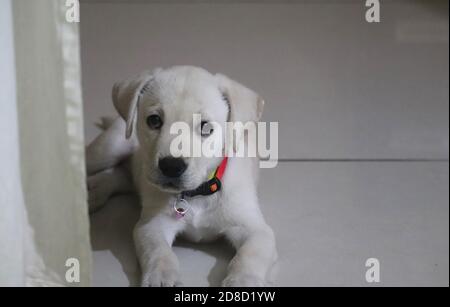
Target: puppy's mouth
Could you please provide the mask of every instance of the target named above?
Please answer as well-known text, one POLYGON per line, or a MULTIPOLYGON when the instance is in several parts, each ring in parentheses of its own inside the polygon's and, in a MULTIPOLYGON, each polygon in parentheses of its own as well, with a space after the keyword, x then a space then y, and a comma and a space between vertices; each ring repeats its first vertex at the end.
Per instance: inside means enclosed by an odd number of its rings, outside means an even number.
POLYGON ((174 194, 179 194, 182 192, 192 190, 197 188, 202 182, 198 182, 195 179, 184 174, 182 176, 173 178, 174 177, 169 177, 165 176, 156 170, 151 170, 153 171, 148 172, 146 176, 147 182, 156 188, 164 192, 174 194))
POLYGON ((165 182, 167 183, 163 183, 159 184, 159 188, 164 191, 172 193, 181 193, 184 189, 180 187, 181 186, 177 184, 172 182, 165 182))
POLYGON ((148 182, 162 191, 169 193, 171 193, 178 194, 187 189, 180 179, 159 178, 156 180, 152 180, 151 178, 147 178, 148 182))

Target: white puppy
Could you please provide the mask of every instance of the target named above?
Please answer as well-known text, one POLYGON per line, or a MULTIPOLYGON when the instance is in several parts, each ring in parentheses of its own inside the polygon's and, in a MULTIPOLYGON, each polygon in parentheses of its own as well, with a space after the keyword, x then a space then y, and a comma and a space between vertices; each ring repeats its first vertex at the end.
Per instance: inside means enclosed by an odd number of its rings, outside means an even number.
POLYGON ((216 193, 186 198, 189 204, 189 209, 182 218, 174 210, 182 191, 191 191, 208 181, 208 176, 222 164, 224 158, 188 157, 174 158, 170 152, 170 145, 175 136, 170 133, 171 124, 181 121, 187 123, 194 132, 194 136, 204 141, 213 131, 203 134, 203 125, 209 122, 219 123, 224 128, 227 121, 236 122, 258 121, 262 113, 263 101, 256 93, 222 75, 213 75, 203 69, 189 66, 178 66, 167 69, 158 69, 152 72, 146 72, 133 79, 115 84, 113 91, 113 102, 121 118, 116 119, 87 149, 87 160, 88 184, 91 210, 102 206, 112 194, 137 189, 142 201, 142 213, 134 232, 135 245, 142 271, 142 286, 176 286, 179 281, 179 266, 177 258, 171 247, 176 235, 183 235, 193 241, 211 240, 224 235, 238 251, 229 266, 227 276, 223 282, 223 286, 263 286, 267 284, 267 277, 277 257, 274 234, 265 221, 259 207, 256 189, 258 168, 256 158, 229 158, 221 180, 221 189, 216 193), (202 114, 202 127, 193 127, 193 114, 202 114), (133 181, 129 176, 124 165, 130 165, 133 181))

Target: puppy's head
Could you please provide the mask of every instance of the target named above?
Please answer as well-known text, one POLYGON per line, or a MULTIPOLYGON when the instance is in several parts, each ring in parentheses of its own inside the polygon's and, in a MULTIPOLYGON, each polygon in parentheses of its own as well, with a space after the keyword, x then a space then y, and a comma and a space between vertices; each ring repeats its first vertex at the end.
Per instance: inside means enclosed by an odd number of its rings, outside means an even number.
MULTIPOLYGON (((185 66, 177 66, 166 69, 157 69, 151 72, 145 72, 135 78, 114 84, 112 96, 114 104, 118 112, 127 122, 126 138, 130 137, 135 132, 139 141, 143 162, 142 167, 149 182, 165 191, 176 193, 181 191, 194 189, 207 179, 208 175, 220 164, 222 157, 175 157, 171 155, 170 147, 172 142, 177 135, 169 132, 173 124, 182 122, 191 129, 189 144, 206 142, 218 129, 214 129, 214 125, 220 125, 221 130, 225 132, 225 125, 227 121, 241 122, 258 121, 262 113, 263 101, 257 94, 240 84, 220 74, 214 75, 200 68, 185 66), (201 122, 194 127, 193 115, 201 115, 201 122)), ((226 137, 224 132, 221 138, 225 148, 226 137)))

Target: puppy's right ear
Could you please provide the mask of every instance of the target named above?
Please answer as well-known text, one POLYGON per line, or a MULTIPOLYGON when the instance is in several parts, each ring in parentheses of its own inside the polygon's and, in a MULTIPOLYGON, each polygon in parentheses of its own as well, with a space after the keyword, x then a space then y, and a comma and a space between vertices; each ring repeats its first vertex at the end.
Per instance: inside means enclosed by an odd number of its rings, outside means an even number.
POLYGON ((146 71, 134 78, 115 83, 112 92, 112 98, 114 106, 119 114, 126 122, 126 138, 128 139, 132 134, 135 124, 137 116, 137 109, 139 100, 145 90, 153 77, 152 72, 146 71))

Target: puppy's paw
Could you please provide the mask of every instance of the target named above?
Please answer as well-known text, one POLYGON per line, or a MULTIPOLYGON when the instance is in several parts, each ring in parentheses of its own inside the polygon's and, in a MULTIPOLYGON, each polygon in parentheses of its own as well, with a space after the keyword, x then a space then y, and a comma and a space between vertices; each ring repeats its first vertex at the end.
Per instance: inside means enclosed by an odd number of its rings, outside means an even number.
POLYGON ((158 258, 150 264, 148 269, 144 269, 143 272, 141 286, 144 287, 173 287, 180 286, 178 264, 175 254, 174 256, 162 257, 158 258))
POLYGON ((266 287, 267 285, 266 281, 257 276, 249 274, 245 274, 233 273, 228 275, 222 283, 223 288, 224 287, 266 287))
POLYGON ((110 171, 107 170, 88 177, 87 179, 88 197, 89 211, 93 212, 99 209, 106 204, 107 201, 111 196, 113 192, 113 184, 110 171))

